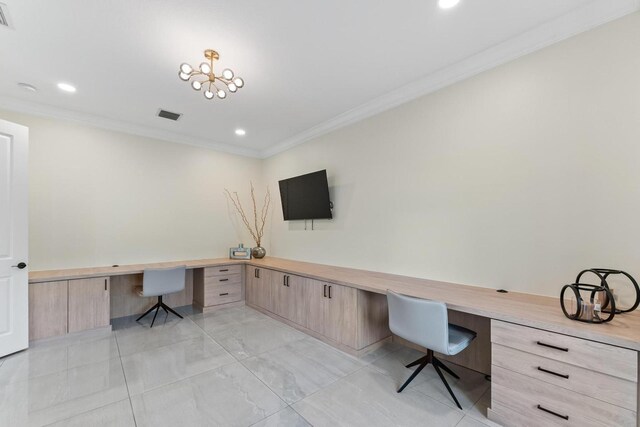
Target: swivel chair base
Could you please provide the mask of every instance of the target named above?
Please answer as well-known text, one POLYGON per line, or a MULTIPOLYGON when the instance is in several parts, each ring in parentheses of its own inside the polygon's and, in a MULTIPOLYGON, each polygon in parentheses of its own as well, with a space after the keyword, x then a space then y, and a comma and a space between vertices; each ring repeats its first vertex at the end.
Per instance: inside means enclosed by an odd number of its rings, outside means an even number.
POLYGON ((159 310, 161 308, 168 314, 169 311, 182 319, 183 317, 171 308, 163 303, 162 295, 158 297, 158 302, 138 318, 136 321, 139 321, 152 311, 155 309, 156 310, 150 327, 152 328, 159 310))
POLYGON ((397 391, 399 393, 403 391, 406 387, 422 370, 426 366, 431 363, 449 392, 459 409, 463 409, 462 408, 459 402, 449 385, 440 369, 443 370, 458 380, 459 376, 434 356, 432 350, 428 350, 427 355, 405 366, 408 368, 418 365, 419 366, 408 379, 397 391))

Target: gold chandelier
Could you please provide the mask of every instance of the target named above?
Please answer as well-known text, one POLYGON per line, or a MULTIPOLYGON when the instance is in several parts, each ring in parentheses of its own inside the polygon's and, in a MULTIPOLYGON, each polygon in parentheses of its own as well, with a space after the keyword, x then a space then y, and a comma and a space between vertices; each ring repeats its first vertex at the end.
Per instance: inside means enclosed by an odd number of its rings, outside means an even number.
POLYGON ((221 99, 226 98, 227 92, 216 84, 224 84, 229 92, 234 93, 245 85, 242 78, 238 77, 234 77, 233 71, 227 68, 223 70, 221 75, 215 75, 213 69, 213 62, 219 59, 219 53, 213 50, 208 49, 203 52, 205 57, 210 62, 202 62, 197 70, 190 65, 186 63, 181 64, 178 75, 182 81, 191 81, 191 85, 194 90, 199 91, 205 87, 204 96, 208 99, 212 99, 216 96, 221 99))

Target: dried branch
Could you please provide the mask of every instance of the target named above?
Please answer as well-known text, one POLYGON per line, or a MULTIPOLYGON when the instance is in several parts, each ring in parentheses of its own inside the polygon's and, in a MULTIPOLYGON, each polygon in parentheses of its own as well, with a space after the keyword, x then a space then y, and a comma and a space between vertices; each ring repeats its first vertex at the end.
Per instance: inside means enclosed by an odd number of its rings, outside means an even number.
POLYGON ((252 181, 250 181, 251 193, 251 197, 253 205, 254 221, 255 228, 256 234, 258 238, 256 242, 259 247, 260 245, 261 237, 259 233, 258 220, 256 203, 254 186, 253 185, 252 181))
POLYGON ((268 209, 269 209, 271 198, 269 189, 268 186, 265 195, 265 197, 261 214, 261 224, 262 224, 259 232, 259 236, 261 239, 264 233, 264 229, 266 222, 268 209))
POLYGON ((253 228, 252 226, 247 218, 241 203, 237 192, 231 193, 225 187, 225 192, 233 204, 236 210, 239 214, 245 226, 258 246, 260 246, 261 241, 264 234, 264 230, 266 222, 268 210, 270 206, 271 196, 267 186, 265 197, 260 216, 258 216, 256 199, 255 198, 255 190, 251 181, 251 197, 253 206, 254 220, 253 228))

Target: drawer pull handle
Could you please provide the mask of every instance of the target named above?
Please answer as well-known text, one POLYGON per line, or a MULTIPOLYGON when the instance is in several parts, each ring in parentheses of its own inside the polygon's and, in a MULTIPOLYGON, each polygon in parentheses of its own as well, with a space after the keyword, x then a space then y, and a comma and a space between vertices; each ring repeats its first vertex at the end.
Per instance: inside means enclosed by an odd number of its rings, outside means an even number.
POLYGON ((227 281, 230 279, 227 278, 222 279, 218 280, 221 282, 227 281))
POLYGON ((545 408, 538 404, 537 407, 538 409, 548 413, 556 416, 565 420, 569 420, 569 416, 567 415, 562 415, 550 410, 545 408))
POLYGON ((569 375, 567 374, 562 374, 545 369, 539 366, 537 369, 542 372, 543 372, 560 377, 567 379, 569 379, 569 375))
POLYGON ((326 298, 327 296, 327 286, 325 283, 324 288, 323 296, 326 298))
POLYGON ((570 350, 567 348, 560 347, 549 344, 544 343, 540 341, 536 341, 538 345, 553 349, 562 351, 567 352, 570 350))
POLYGON ((226 293, 220 293, 219 296, 225 296, 229 294, 228 292, 226 293))
POLYGON ((218 271, 222 272, 226 272, 229 270, 227 269, 221 269, 218 271))

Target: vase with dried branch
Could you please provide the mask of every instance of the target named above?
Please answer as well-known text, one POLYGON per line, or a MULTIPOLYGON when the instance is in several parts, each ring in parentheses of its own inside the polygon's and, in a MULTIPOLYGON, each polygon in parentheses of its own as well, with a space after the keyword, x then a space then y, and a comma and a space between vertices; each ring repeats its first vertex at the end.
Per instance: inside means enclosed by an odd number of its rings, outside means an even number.
POLYGON ((252 256, 255 258, 262 258, 266 255, 266 251, 261 245, 263 235, 271 199, 269 188, 267 186, 262 208, 258 216, 258 212, 255 194, 255 190, 251 181, 251 197, 253 208, 253 224, 249 222, 237 192, 231 192, 225 188, 226 194, 233 204, 242 221, 256 243, 256 247, 252 248, 252 256))

